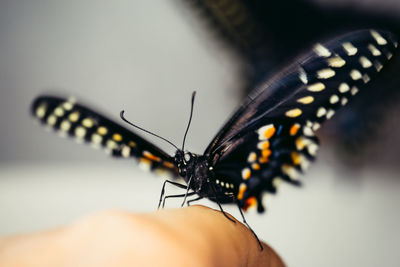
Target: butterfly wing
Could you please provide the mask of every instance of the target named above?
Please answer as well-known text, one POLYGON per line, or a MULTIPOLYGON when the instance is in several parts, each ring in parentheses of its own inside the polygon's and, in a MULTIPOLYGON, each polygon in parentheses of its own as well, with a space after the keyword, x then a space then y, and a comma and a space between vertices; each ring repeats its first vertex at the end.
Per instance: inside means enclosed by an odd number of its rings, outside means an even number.
POLYGON ((67 100, 62 98, 50 96, 40 96, 34 100, 31 109, 32 115, 39 119, 41 123, 45 124, 62 134, 75 138, 79 141, 89 143, 96 147, 102 147, 114 157, 133 158, 138 159, 140 166, 146 169, 153 170, 166 170, 177 175, 177 170, 173 163, 173 159, 166 153, 141 137, 114 122, 97 112, 77 103, 73 100, 67 100))
POLYGON ((313 159, 318 146, 318 141, 314 134, 322 122, 332 117, 335 112, 339 107, 343 106, 373 78, 392 57, 398 44, 396 38, 388 32, 372 30, 363 30, 343 36, 323 44, 317 44, 312 51, 306 54, 274 77, 258 87, 254 91, 221 130, 207 148, 204 154, 209 155, 214 171, 219 183, 232 184, 236 186, 234 191, 243 208, 258 202, 259 212, 263 210, 261 203, 261 195, 263 191, 275 192, 275 184, 278 179, 283 179, 295 183, 299 173, 307 167, 309 161, 313 159))

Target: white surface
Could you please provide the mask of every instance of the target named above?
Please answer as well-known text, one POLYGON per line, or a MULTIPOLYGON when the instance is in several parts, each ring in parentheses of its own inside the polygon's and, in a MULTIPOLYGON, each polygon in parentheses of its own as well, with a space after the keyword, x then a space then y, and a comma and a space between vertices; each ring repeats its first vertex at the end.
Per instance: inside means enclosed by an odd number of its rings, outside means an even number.
MULTIPOLYGON (((299 189, 286 184, 281 185, 278 195, 270 198, 267 213, 261 216, 250 211, 246 217, 259 236, 277 250, 290 266, 398 266, 399 261, 397 256, 400 245, 400 220, 398 205, 400 201, 400 181, 396 175, 388 173, 370 172, 351 175, 320 163, 313 166, 307 176, 303 178, 305 186, 299 189)), ((155 209, 163 180, 149 173, 140 171, 131 161, 111 161, 106 164, 82 164, 2 165, 0 171, 0 209, 1 213, 0 234, 18 233, 62 225, 95 211, 106 209, 122 209, 136 212, 151 211, 155 209)), ((179 207, 180 200, 167 202, 167 207, 179 207)), ((227 211, 240 218, 236 208, 227 206, 227 211)), ((166 191, 171 193, 178 192, 169 186, 166 191)), ((201 203, 216 206, 206 201, 201 203)))

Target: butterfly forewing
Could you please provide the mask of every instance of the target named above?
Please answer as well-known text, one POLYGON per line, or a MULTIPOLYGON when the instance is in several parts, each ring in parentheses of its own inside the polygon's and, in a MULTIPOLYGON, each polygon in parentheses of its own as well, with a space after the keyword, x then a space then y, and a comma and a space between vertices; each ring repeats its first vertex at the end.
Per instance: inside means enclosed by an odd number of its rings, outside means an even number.
POLYGON ((391 58, 397 46, 397 41, 394 36, 387 32, 372 30, 357 31, 325 43, 315 45, 311 51, 273 78, 268 80, 256 89, 222 129, 204 153, 210 156, 215 171, 216 179, 224 179, 225 183, 233 183, 236 188, 237 199, 241 201, 241 206, 245 207, 258 202, 259 210, 263 209, 260 202, 262 191, 276 192, 275 185, 277 180, 281 179, 296 183, 299 173, 306 169, 310 161, 314 158, 318 145, 318 141, 314 134, 322 122, 332 117, 337 109, 347 104, 348 101, 365 87, 391 58), (232 166, 228 174, 225 166, 232 166))
POLYGON ((76 103, 73 99, 68 100, 61 98, 49 96, 40 96, 32 103, 32 114, 36 117, 43 123, 54 129, 62 134, 75 138, 79 141, 89 143, 95 147, 102 147, 114 157, 133 158, 138 159, 140 166, 146 169, 155 170, 155 169, 166 170, 176 174, 176 169, 172 162, 174 161, 170 156, 146 140, 100 114, 88 108, 76 103))

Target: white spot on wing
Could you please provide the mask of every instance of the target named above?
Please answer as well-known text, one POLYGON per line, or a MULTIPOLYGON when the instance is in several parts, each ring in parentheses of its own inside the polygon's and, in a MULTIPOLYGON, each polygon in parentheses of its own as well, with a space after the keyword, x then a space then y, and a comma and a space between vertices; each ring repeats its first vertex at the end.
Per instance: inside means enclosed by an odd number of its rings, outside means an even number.
POLYGON ((318 43, 314 46, 314 50, 317 55, 321 57, 327 57, 331 56, 331 53, 326 47, 319 43, 318 43))
POLYGON ((330 109, 327 111, 326 118, 329 119, 335 114, 335 111, 332 109, 330 109))
POLYGON ((86 129, 81 126, 79 126, 75 128, 75 135, 76 137, 81 139, 85 137, 86 133, 86 129))
POLYGON ((368 48, 373 56, 380 56, 381 54, 380 50, 376 48, 373 44, 370 44, 369 43, 368 48))
POLYGON ((47 119, 47 124, 48 124, 52 126, 56 124, 57 120, 57 119, 55 115, 50 115, 47 119))
POLYGON ((335 75, 335 71, 334 70, 330 68, 325 68, 327 69, 322 69, 318 71, 317 72, 317 77, 320 79, 327 79, 333 77, 335 75))
POLYGON ((379 62, 381 61, 375 60, 374 62, 374 66, 379 73, 382 69, 383 67, 383 65, 379 62))
POLYGON ((358 50, 357 49, 357 48, 353 46, 350 42, 346 42, 342 44, 342 45, 346 52, 348 56, 352 56, 356 54, 358 50))
POLYGON ((368 74, 364 74, 362 77, 364 83, 368 83, 370 80, 370 78, 368 74))
POLYGON ((330 98, 329 102, 332 104, 336 104, 339 100, 339 97, 336 95, 332 95, 330 98))
POLYGON ((319 92, 325 89, 325 85, 323 83, 319 82, 316 83, 308 86, 307 89, 312 92, 319 92))
POLYGON ((307 75, 304 69, 300 67, 299 70, 299 78, 302 82, 304 84, 308 84, 308 82, 307 75))
POLYGON ((325 115, 326 113, 326 109, 324 107, 320 107, 317 111, 317 117, 321 117, 325 115))
POLYGON ((340 87, 338 88, 340 93, 345 93, 349 91, 350 89, 349 85, 346 83, 342 83, 338 86, 340 87))
POLYGON ((362 74, 360 73, 361 72, 355 69, 354 69, 350 71, 350 75, 353 80, 358 80, 362 78, 362 74))
POLYGON ((352 95, 356 95, 358 92, 359 91, 357 87, 355 86, 354 85, 351 89, 351 93, 352 95))
POLYGON ((130 153, 131 149, 129 146, 124 145, 122 148, 121 153, 124 158, 126 158, 130 157, 130 153))
POLYGON ((377 31, 373 30, 370 31, 370 32, 372 36, 376 41, 378 44, 379 45, 386 45, 387 43, 386 39, 383 38, 377 31))
POLYGON ((371 61, 367 58, 365 56, 361 56, 359 59, 359 61, 363 68, 370 68, 372 65, 371 61))
POLYGON ((329 66, 337 68, 343 67, 346 63, 345 59, 344 61, 340 56, 333 56, 335 57, 328 58, 327 61, 329 66))
POLYGON ((40 105, 36 110, 36 116, 41 119, 45 116, 47 106, 44 104, 40 105))
POLYGON ((65 132, 69 131, 71 127, 71 123, 67 120, 63 120, 60 125, 60 129, 65 132))

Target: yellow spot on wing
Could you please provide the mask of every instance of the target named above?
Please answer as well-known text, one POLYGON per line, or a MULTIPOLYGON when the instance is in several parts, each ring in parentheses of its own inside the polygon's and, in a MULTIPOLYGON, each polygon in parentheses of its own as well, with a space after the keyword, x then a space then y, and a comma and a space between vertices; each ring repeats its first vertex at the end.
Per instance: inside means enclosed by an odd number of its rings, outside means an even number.
POLYGON ((333 77, 335 75, 335 71, 333 69, 327 68, 326 69, 322 69, 318 71, 317 72, 317 77, 320 79, 327 79, 333 77))
POLYGON ((302 113, 302 111, 298 108, 294 108, 296 109, 292 109, 286 112, 285 115, 288 117, 292 117, 292 118, 300 116, 302 113))
POLYGON ((242 171, 242 177, 244 180, 248 180, 251 176, 251 172, 249 168, 244 168, 242 171))
POLYGON ((94 123, 93 119, 89 118, 86 118, 82 120, 82 125, 86 127, 86 128, 90 128, 93 127, 94 123))
POLYGON ((100 126, 100 128, 99 126, 97 130, 98 134, 105 136, 103 135, 106 135, 108 133, 108 129, 106 127, 102 126, 100 126))
POLYGON ((339 56, 335 56, 335 57, 328 58, 327 61, 329 66, 337 68, 344 66, 346 64, 345 60, 344 60, 340 57, 339 56))
POLYGON ((325 85, 323 83, 319 82, 308 86, 307 89, 312 92, 319 92, 325 89, 325 85))
POLYGON ((79 112, 75 111, 76 112, 72 112, 71 115, 70 113, 68 117, 71 122, 76 122, 78 121, 80 116, 79 112))
POLYGON ((310 96, 307 96, 300 98, 296 101, 302 104, 309 104, 313 102, 314 101, 314 97, 310 96))
POLYGON ((247 161, 250 163, 255 162, 257 159, 257 154, 255 152, 251 152, 248 157, 247 161))
POLYGON ((132 141, 131 142, 130 140, 128 145, 132 147, 135 147, 136 145, 136 143, 132 141))
POLYGON ((59 117, 61 117, 65 114, 64 110, 60 107, 58 107, 54 110, 54 114, 59 117))
POLYGON ((123 141, 121 140, 123 139, 121 135, 117 133, 114 133, 112 137, 113 140, 117 142, 123 141))

